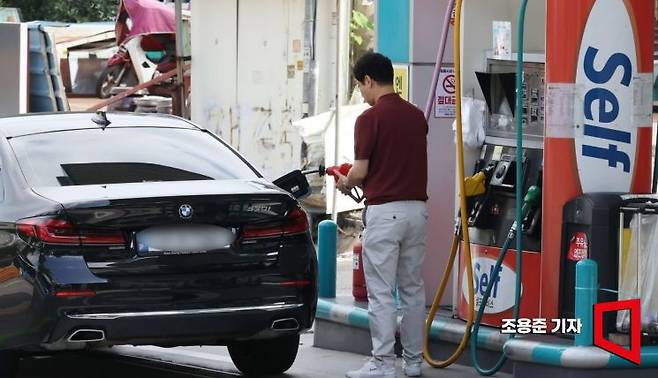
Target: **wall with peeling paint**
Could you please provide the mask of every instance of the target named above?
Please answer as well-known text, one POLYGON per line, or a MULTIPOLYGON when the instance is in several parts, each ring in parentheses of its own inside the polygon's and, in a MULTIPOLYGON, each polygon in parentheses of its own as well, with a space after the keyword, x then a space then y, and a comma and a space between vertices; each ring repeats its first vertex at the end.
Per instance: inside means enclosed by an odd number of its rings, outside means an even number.
POLYGON ((237 149, 268 178, 272 179, 301 166, 301 138, 291 122, 302 117, 302 99, 304 62, 303 49, 305 0, 220 0, 196 0, 192 9, 192 120, 212 130, 237 149))

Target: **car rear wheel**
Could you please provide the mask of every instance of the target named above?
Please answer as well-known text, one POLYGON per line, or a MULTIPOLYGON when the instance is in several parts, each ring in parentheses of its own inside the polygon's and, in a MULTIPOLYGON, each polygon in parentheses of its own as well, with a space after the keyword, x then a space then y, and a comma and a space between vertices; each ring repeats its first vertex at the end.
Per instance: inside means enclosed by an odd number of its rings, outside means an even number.
POLYGON ((18 369, 19 363, 19 355, 17 352, 9 350, 2 350, 0 353, 0 378, 13 378, 17 376, 18 369))
POLYGON ((229 345, 228 349, 233 362, 242 373, 248 376, 253 376, 270 375, 282 373, 289 369, 292 365, 296 357, 299 344, 299 335, 285 336, 273 339, 245 341, 237 342, 229 345))

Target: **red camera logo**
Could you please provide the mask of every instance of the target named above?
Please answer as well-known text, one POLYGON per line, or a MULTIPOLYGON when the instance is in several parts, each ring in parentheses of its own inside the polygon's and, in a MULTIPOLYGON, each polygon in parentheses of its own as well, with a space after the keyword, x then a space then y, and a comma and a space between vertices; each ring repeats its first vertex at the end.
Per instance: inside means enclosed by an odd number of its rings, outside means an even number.
POLYGON ((639 299, 626 300, 610 302, 606 302, 594 304, 594 345, 602 349, 627 360, 637 365, 640 365, 641 357, 641 344, 640 340, 641 334, 641 305, 639 299), (620 345, 614 343, 603 337, 603 315, 605 312, 618 311, 620 310, 630 310, 630 349, 626 349, 620 345))

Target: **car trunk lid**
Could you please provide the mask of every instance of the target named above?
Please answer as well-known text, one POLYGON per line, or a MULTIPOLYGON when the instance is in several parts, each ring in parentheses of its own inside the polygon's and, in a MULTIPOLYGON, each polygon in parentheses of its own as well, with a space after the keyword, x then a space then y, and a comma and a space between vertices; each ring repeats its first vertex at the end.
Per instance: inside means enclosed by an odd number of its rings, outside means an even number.
POLYGON ((137 183, 122 184, 33 188, 37 194, 60 203, 64 209, 64 219, 48 220, 45 227, 35 222, 35 231, 51 228, 51 243, 67 240, 72 250, 82 253, 93 272, 100 274, 157 274, 232 269, 237 265, 251 269, 266 269, 276 263, 283 238, 306 233, 308 225, 305 213, 297 207, 296 201, 285 193, 263 180, 231 180, 221 181, 207 180, 201 181, 137 183))

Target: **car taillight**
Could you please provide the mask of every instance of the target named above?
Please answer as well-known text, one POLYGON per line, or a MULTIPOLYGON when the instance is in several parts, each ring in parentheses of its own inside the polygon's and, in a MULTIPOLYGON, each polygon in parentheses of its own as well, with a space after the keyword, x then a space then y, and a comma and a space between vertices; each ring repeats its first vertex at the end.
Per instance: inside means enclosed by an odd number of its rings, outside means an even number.
POLYGON ((91 297, 96 295, 95 291, 88 289, 83 289, 79 290, 63 290, 57 291, 55 292, 55 296, 59 298, 63 298, 86 297, 91 297))
POLYGON ((308 228, 308 220, 306 212, 300 208, 296 208, 288 213, 284 223, 280 225, 262 227, 246 226, 242 232, 242 237, 246 239, 282 236, 298 234, 302 234, 306 232, 308 228))
POLYGON ((36 239, 44 243, 50 244, 65 245, 123 245, 127 242, 122 232, 107 232, 78 229, 68 221, 63 219, 48 217, 36 217, 21 220, 17 222, 16 227, 18 233, 24 237, 36 239))
POLYGON ((281 286, 290 287, 302 287, 311 285, 311 280, 306 279, 304 280, 295 280, 279 282, 278 284, 281 286))

